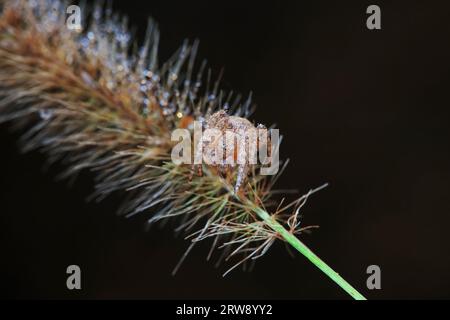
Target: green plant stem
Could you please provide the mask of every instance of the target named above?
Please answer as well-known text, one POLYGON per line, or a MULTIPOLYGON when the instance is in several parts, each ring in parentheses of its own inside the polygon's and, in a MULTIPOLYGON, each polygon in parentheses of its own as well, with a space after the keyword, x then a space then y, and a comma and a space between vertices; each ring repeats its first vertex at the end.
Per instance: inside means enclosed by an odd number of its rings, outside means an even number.
POLYGON ((356 300, 365 300, 367 299, 354 288, 344 279, 314 253, 294 235, 288 231, 278 222, 264 210, 257 207, 253 207, 253 209, 258 216, 262 219, 275 231, 281 236, 290 244, 321 270, 351 296, 356 300))

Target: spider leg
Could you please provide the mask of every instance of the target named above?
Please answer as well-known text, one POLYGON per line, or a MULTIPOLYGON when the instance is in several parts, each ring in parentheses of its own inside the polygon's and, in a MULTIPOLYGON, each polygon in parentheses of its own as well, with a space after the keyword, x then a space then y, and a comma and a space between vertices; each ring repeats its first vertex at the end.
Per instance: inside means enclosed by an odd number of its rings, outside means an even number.
POLYGON ((236 182, 234 190, 236 194, 237 193, 242 185, 245 181, 247 176, 248 170, 248 166, 244 164, 245 165, 240 165, 238 166, 238 170, 236 182))

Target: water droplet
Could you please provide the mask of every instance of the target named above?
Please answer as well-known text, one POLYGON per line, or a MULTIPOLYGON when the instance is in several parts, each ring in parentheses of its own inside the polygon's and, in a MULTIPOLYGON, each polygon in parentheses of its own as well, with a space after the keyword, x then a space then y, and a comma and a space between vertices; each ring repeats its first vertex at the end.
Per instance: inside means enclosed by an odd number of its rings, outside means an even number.
POLYGON ((39 114, 41 118, 41 119, 45 120, 49 120, 52 116, 53 115, 53 111, 51 110, 45 109, 41 109, 40 111, 39 109, 39 114))
POLYGON ((149 70, 144 70, 143 73, 144 77, 151 78, 153 76, 153 72, 149 70))
POLYGON ((113 90, 115 87, 115 82, 111 81, 113 80, 108 80, 106 86, 107 84, 107 88, 110 90, 113 90))
POLYGON ((178 79, 178 75, 176 73, 172 72, 171 73, 169 77, 170 80, 172 81, 176 81, 178 79))
POLYGON ((91 31, 87 33, 87 39, 91 41, 93 41, 95 38, 95 34, 91 31))
POLYGON ((157 76, 156 74, 152 76, 152 81, 157 82, 159 82, 160 79, 158 75, 157 76))

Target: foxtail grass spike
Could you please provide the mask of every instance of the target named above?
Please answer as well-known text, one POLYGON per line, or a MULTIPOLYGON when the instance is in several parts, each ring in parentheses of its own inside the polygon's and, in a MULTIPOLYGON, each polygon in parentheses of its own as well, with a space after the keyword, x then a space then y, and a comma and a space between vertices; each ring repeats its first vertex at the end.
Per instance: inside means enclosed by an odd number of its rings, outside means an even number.
POLYGON ((130 217, 138 214, 148 216, 148 225, 174 218, 179 224, 175 231, 185 233, 191 245, 173 272, 176 272, 189 251, 200 241, 210 239, 212 244, 208 259, 216 256, 215 249, 219 250, 217 262, 234 261, 227 274, 238 266, 250 268, 255 260, 264 255, 276 240, 282 240, 291 245, 333 280, 355 299, 365 299, 360 294, 302 243, 297 237, 313 228, 301 224, 300 210, 314 190, 288 204, 275 202, 272 197, 278 192, 272 188, 282 171, 272 177, 259 174, 261 167, 257 165, 219 167, 205 164, 195 166, 177 165, 170 159, 174 143, 171 138, 173 130, 183 128, 191 132, 196 121, 217 128, 224 124, 235 129, 259 127, 248 120, 254 108, 251 95, 244 96, 220 90, 220 75, 216 81, 205 62, 198 62, 197 55, 198 42, 185 41, 168 61, 158 60, 159 31, 156 23, 150 19, 142 44, 137 44, 126 17, 113 12, 109 3, 97 2, 91 7, 81 6, 81 20, 68 21, 68 12, 76 14, 80 7, 72 6, 66 1, 46 0, 0 0, 0 122, 7 122, 24 134, 20 144, 24 151, 39 150, 47 152, 49 163, 60 162, 66 167, 61 177, 75 176, 82 170, 91 170, 95 176, 95 191, 91 198, 99 201, 112 194, 125 196, 124 204, 118 209, 120 214, 130 217))

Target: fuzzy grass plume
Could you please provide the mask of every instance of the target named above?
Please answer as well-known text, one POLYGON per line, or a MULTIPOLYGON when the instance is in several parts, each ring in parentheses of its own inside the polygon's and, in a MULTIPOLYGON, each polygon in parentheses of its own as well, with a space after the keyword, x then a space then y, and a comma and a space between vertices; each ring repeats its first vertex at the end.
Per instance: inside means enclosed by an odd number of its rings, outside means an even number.
POLYGON ((253 108, 250 96, 242 101, 241 96, 219 90, 220 78, 214 82, 204 63, 197 64, 196 57, 198 42, 185 42, 172 58, 161 65, 158 60, 159 33, 155 23, 150 20, 144 42, 138 46, 129 30, 127 18, 113 12, 110 5, 103 6, 99 1, 93 7, 83 8, 82 28, 73 30, 66 26, 68 2, 54 0, 2 0, 0 4, 0 122, 10 122, 23 131, 23 147, 25 151, 38 149, 46 152, 50 162, 60 161, 67 169, 62 176, 75 176, 81 170, 88 169, 95 172, 96 190, 92 197, 98 201, 113 193, 124 193, 126 198, 119 212, 128 217, 138 214, 147 214, 149 224, 175 217, 180 222, 176 230, 186 232, 191 243, 174 272, 195 244, 206 239, 213 240, 209 259, 216 248, 222 249, 218 262, 234 257, 241 257, 226 273, 238 266, 247 264, 264 255, 277 239, 290 244, 324 272, 356 300, 365 298, 296 238, 311 227, 302 227, 299 212, 309 196, 323 187, 315 189, 291 203, 276 203, 271 197, 276 193, 272 188, 287 161, 277 176, 260 176, 258 166, 253 166, 238 193, 234 188, 237 177, 236 169, 223 173, 214 168, 203 165, 201 176, 193 176, 190 166, 176 165, 171 161, 171 132, 178 128, 190 128, 194 120, 202 120, 217 111, 226 110, 229 115, 248 118, 253 108))

